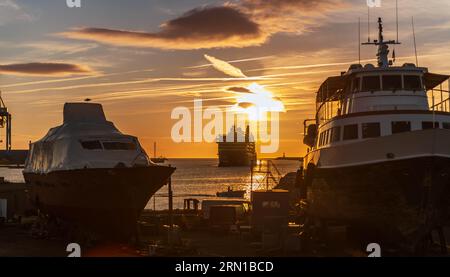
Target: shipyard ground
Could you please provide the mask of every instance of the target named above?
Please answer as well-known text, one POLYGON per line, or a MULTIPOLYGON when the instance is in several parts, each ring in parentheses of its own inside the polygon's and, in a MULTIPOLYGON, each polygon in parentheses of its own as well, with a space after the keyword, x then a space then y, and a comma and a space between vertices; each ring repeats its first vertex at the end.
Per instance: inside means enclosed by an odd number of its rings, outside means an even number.
MULTIPOLYGON (((188 246, 182 250, 176 247, 171 251, 166 249, 164 253, 161 252, 158 256, 209 257, 256 257, 261 256, 266 257, 279 256, 364 256, 364 252, 348 249, 343 253, 339 250, 319 250, 309 253, 284 253, 277 251, 263 250, 260 244, 244 240, 238 236, 230 235, 219 235, 201 231, 202 232, 181 232, 182 241, 188 246)), ((0 257, 65 257, 69 254, 66 250, 67 245, 72 242, 59 238, 34 238, 29 229, 25 229, 19 225, 6 225, 0 228, 0 257)), ((148 236, 143 239, 140 247, 136 247, 132 244, 100 242, 84 249, 82 245, 82 255, 90 257, 140 257, 150 255, 144 245, 149 245, 157 241, 162 241, 166 238, 159 236, 148 236)))
POLYGON ((37 239, 32 237, 29 230, 23 228, 17 225, 6 225, 0 228, 0 257, 56 257, 67 256, 67 252, 65 252, 66 245, 64 241, 59 239, 37 239))
MULTIPOLYGON (((193 222, 198 222, 190 225, 202 226, 202 228, 181 228, 178 234, 178 244, 173 247, 168 247, 167 234, 162 226, 167 225, 168 220, 166 212, 155 213, 148 211, 143 213, 141 221, 146 222, 146 226, 141 228, 140 243, 113 243, 97 240, 78 239, 63 232, 44 231, 36 227, 38 217, 22 217, 20 222, 3 224, 0 221, 0 257, 65 257, 70 254, 66 251, 68 243, 80 243, 82 250, 82 256, 103 257, 131 257, 154 256, 195 257, 265 257, 282 256, 305 257, 364 257, 368 255, 365 245, 359 245, 349 241, 345 228, 335 228, 330 233, 326 243, 316 241, 308 242, 309 246, 291 247, 299 241, 283 243, 287 248, 268 247, 263 242, 267 240, 250 236, 242 233, 218 232, 209 228, 204 223, 198 221, 202 217, 189 215, 193 222)), ((25 197, 21 194, 28 188, 23 184, 11 190, 12 185, 4 184, 0 187, 0 194, 3 198, 10 199, 13 207, 17 206, 19 211, 26 210, 25 197)), ((381 246, 383 256, 401 256, 406 255, 387 248, 381 246)), ((429 256, 441 256, 439 245, 433 245, 429 252, 429 256)), ((178 211, 175 220, 175 224, 183 225, 179 220, 187 217, 182 211, 178 211)), ((450 243, 450 228, 445 228, 445 235, 450 243)), ((436 237, 433 241, 439 241, 436 237)), ((450 245, 446 248, 450 249, 450 245)))
MULTIPOLYGON (((170 248, 161 243, 166 240, 166 236, 142 236, 140 245, 129 243, 121 243, 99 242, 93 243, 85 247, 81 242, 82 256, 87 257, 149 257, 149 246, 153 244, 159 244, 160 249, 152 256, 181 257, 281 257, 285 256, 302 257, 365 257, 369 255, 361 248, 347 242, 341 231, 335 232, 330 239, 334 243, 326 245, 316 244, 307 251, 286 251, 278 249, 263 249, 261 243, 237 235, 225 234, 217 234, 205 230, 201 231, 188 231, 180 232, 180 237, 183 242, 183 247, 177 246, 170 248)), ((66 251, 67 244, 77 241, 69 241, 60 237, 52 237, 40 238, 33 235, 29 225, 7 224, 0 227, 0 257, 65 257, 71 254, 66 251)), ((437 244, 430 252, 430 256, 441 256, 437 244)), ((384 251, 385 256, 397 256, 398 254, 384 251)), ((450 230, 446 229, 446 235, 450 235, 450 230)))

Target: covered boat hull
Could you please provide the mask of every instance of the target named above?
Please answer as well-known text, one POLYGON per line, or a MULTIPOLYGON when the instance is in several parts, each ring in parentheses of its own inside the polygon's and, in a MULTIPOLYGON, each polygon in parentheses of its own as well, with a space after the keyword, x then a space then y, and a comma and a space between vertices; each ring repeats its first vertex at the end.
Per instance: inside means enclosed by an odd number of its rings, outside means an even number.
POLYGON ((176 168, 161 166, 144 167, 104 169, 88 169, 61 171, 56 171, 45 174, 29 173, 24 172, 25 181, 32 186, 32 201, 45 213, 71 222, 83 229, 106 235, 125 237, 133 235, 138 217, 150 199, 167 181, 176 168))

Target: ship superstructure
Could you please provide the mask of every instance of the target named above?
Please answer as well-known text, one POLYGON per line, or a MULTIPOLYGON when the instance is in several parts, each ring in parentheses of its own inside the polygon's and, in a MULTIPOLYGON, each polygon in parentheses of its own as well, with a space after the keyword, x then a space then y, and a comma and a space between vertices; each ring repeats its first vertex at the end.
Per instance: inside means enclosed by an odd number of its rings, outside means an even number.
POLYGON ((224 135, 218 143, 219 167, 249 166, 253 163, 256 164, 257 156, 256 149, 256 145, 250 133, 250 129, 248 126, 246 129, 245 134, 239 129, 234 126, 228 135, 224 135), (232 138, 230 141, 230 137, 232 138))

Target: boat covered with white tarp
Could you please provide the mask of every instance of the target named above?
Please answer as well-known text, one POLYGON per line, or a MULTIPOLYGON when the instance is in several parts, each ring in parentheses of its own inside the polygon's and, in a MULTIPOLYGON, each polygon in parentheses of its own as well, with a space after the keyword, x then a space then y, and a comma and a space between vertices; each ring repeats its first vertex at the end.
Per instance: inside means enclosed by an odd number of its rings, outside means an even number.
POLYGON ((166 184, 168 179, 175 169, 171 167, 155 165, 149 158, 136 137, 121 133, 112 122, 107 121, 101 104, 87 103, 67 103, 64 107, 64 119, 63 124, 50 130, 44 138, 30 145, 30 149, 23 173, 26 182, 32 185, 32 200, 41 210, 51 215, 79 223, 83 228, 110 233, 118 233, 122 235, 129 235, 133 232, 136 220, 153 194, 166 184))

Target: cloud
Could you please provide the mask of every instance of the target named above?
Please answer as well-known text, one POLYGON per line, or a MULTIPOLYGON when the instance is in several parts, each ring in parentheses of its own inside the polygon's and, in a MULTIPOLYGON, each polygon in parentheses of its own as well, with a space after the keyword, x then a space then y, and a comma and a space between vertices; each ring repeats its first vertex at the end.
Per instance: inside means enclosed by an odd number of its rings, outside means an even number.
POLYGON ((228 75, 232 77, 241 78, 246 78, 247 76, 238 68, 225 61, 216 58, 208 55, 204 55, 205 59, 207 59, 212 65, 215 69, 228 75))
POLYGON ((247 102, 242 102, 244 103, 239 103, 238 106, 244 109, 247 109, 251 107, 255 106, 255 104, 247 102))
POLYGON ((18 20, 21 21, 31 21, 35 18, 34 17, 15 1, 13 0, 0 0, 0 26, 4 25, 7 23, 18 20))
POLYGON ((60 53, 70 55, 76 54, 94 49, 99 45, 94 43, 82 44, 72 44, 74 43, 69 44, 61 42, 55 41, 34 41, 36 42, 25 43, 21 44, 20 47, 33 49, 42 51, 46 51, 48 53, 49 49, 53 53, 60 53))
POLYGON ((169 21, 161 25, 161 30, 155 33, 134 31, 120 30, 101 28, 79 28, 60 34, 64 37, 78 39, 91 40, 115 45, 141 47, 161 48, 170 49, 196 49, 222 47, 243 47, 258 44, 265 42, 266 37, 262 35, 259 25, 250 19, 248 15, 231 6, 220 6, 218 7, 205 7, 192 10, 179 17, 169 21))
POLYGON ((241 0, 241 6, 249 10, 252 10, 255 14, 262 13, 267 17, 276 16, 282 13, 296 13, 300 11, 306 11, 311 12, 320 13, 325 10, 342 7, 343 3, 341 0, 278 0, 274 1, 260 0, 241 0))
MULTIPOLYGON (((258 61, 262 60, 271 59, 275 57, 275 56, 271 55, 273 56, 266 56, 250 58, 236 60, 228 61, 227 62, 231 64, 236 63, 241 63, 245 62, 258 61)), ((213 65, 209 63, 210 64, 205 64, 193 66, 186 67, 186 68, 191 69, 196 69, 201 68, 210 67, 213 65)))
POLYGON ((225 89, 229 92, 246 93, 252 93, 248 88, 244 87, 228 87, 230 88, 225 89))
POLYGON ((279 0, 275 1, 259 0, 242 0, 241 2, 240 9, 250 14, 254 21, 261 25, 263 32, 270 36, 276 33, 282 32, 291 33, 303 33, 308 27, 323 24, 325 21, 325 17, 328 12, 340 10, 348 5, 341 0, 279 0))
POLYGON ((285 112, 285 107, 283 102, 264 86, 256 83, 252 83, 247 87, 251 93, 249 94, 242 94, 238 95, 236 99, 237 103, 234 107, 239 111, 247 113, 251 120, 259 120, 265 118, 265 114, 267 111, 278 112, 285 112))
POLYGON ((31 75, 54 76, 62 76, 76 74, 86 74, 93 73, 89 67, 74 64, 60 63, 23 63, 21 64, 16 64, 0 65, 0 73, 6 74, 19 75, 31 75))
POLYGON ((243 0, 236 2, 228 2, 221 6, 207 6, 191 10, 179 17, 162 24, 160 32, 151 32, 88 27, 82 28, 76 28, 60 34, 62 37, 95 41, 113 45, 170 49, 180 49, 185 50, 233 47, 237 48, 260 45, 264 43, 274 34, 280 32, 301 32, 309 26, 324 22, 324 13, 343 7, 342 0, 279 0, 275 1, 261 0, 243 0))
POLYGON ((18 4, 11 0, 0 0, 0 7, 3 8, 9 8, 13 10, 20 10, 20 8, 18 4))

